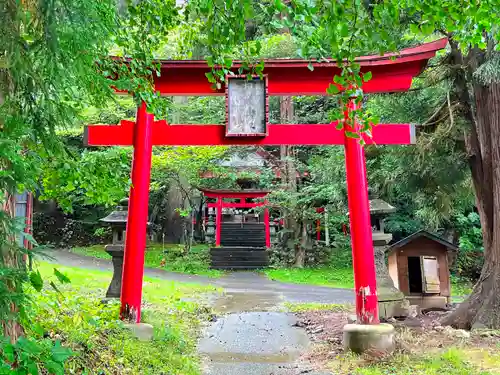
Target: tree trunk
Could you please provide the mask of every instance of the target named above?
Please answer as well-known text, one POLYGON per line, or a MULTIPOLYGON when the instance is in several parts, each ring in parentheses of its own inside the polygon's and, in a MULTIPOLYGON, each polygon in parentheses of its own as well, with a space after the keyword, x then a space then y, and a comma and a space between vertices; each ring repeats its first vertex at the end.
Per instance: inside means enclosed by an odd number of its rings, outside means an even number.
MULTIPOLYGON (((25 266, 20 253, 6 245, 2 250, 2 267, 18 270, 25 266)), ((12 343, 15 343, 20 337, 24 335, 24 330, 23 328, 16 318, 3 320, 2 325, 3 335, 9 337, 12 343)), ((3 210, 7 215, 8 218, 14 218, 15 214, 15 196, 12 194, 7 194, 6 200, 3 206, 3 210)), ((16 281, 7 281, 6 285, 12 294, 18 294, 22 286, 16 281)), ((14 234, 8 235, 10 230, 5 222, 2 232, 8 236, 5 240, 15 247, 16 241, 14 234)), ((19 311, 18 307, 14 302, 10 302, 9 308, 12 315, 17 317, 19 311)))
POLYGON ((295 267, 299 268, 303 268, 305 264, 306 252, 308 241, 307 225, 305 221, 304 220, 301 224, 301 237, 300 244, 297 245, 296 250, 295 263, 295 267))
MULTIPOLYGON (((0 207, 6 214, 4 218, 0 220, 0 234, 7 237, 0 239, 1 263, 1 267, 9 268, 17 270, 25 266, 21 256, 14 248, 10 247, 16 245, 15 233, 11 233, 11 229, 6 221, 15 218, 15 196, 8 191, 4 191, 5 196, 5 200, 0 207)), ((3 335, 9 337, 12 343, 17 342, 18 338, 24 335, 24 330, 20 323, 15 319, 2 320, 2 330, 3 335)), ((0 66, 0 106, 2 106, 9 92, 11 85, 8 71, 0 66)), ((15 281, 6 281, 6 287, 14 294, 22 293, 22 286, 15 281)), ((15 318, 18 314, 18 306, 13 302, 6 302, 11 306, 6 306, 15 318)), ((9 160, 0 160, 0 170, 10 168, 10 164, 9 160)), ((2 131, 2 119, 0 119, 0 131, 2 131)), ((0 59, 5 58, 0 55, 0 59)), ((1 298, 9 298, 5 296, 1 298)))
MULTIPOLYGON (((293 158, 293 147, 288 145, 282 145, 280 148, 281 170, 281 182, 284 189, 290 192, 297 192, 297 174, 293 158)), ((295 260, 294 265, 297 267, 303 267, 305 258, 302 253, 301 246, 297 243, 301 236, 301 229, 299 224, 292 215, 289 215, 284 218, 284 224, 286 231, 285 244, 289 249, 293 249, 295 253, 295 260)), ((293 123, 293 118, 294 118, 292 97, 280 97, 280 119, 281 123, 293 123)))
MULTIPOLYGON (((460 72, 455 82, 465 117, 471 124, 471 133, 467 136, 466 142, 474 186, 478 211, 480 216, 483 236, 485 262, 480 277, 468 299, 461 304, 455 311, 443 320, 443 324, 465 329, 478 328, 500 328, 500 82, 492 83, 487 86, 474 82, 473 87, 474 100, 475 106, 471 105, 472 101, 468 97, 468 87, 466 78, 472 76, 460 72)), ((473 71, 481 64, 485 56, 482 52, 473 50, 470 55, 467 66, 473 71)), ((455 58, 459 57, 458 48, 454 48, 455 58)), ((460 60, 454 62, 464 66, 460 60)))

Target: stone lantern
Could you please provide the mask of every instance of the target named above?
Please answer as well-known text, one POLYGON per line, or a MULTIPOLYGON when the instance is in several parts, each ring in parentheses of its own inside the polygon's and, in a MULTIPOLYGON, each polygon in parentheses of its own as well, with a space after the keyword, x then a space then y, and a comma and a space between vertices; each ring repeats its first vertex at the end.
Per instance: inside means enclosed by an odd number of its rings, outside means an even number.
POLYGON ((105 251, 112 256, 113 272, 113 277, 106 293, 106 298, 120 298, 121 290, 122 273, 124 254, 125 241, 128 210, 128 198, 121 200, 119 204, 114 211, 104 218, 100 219, 100 221, 109 224, 112 230, 112 243, 105 246, 105 251))
POLYGON ((407 316, 408 312, 409 304, 402 292, 395 287, 388 270, 386 263, 385 254, 389 243, 392 239, 392 234, 384 232, 384 220, 386 216, 396 211, 396 208, 383 200, 378 198, 374 198, 369 201, 370 205, 371 223, 377 275, 377 290, 379 306, 379 315, 381 319, 385 319, 396 316, 407 316))

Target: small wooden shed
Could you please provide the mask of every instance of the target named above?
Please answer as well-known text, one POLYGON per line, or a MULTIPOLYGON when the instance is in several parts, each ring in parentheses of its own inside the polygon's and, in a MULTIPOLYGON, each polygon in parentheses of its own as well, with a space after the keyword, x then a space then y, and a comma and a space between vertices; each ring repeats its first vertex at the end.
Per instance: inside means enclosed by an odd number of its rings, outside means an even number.
POLYGON ((425 230, 421 230, 399 241, 388 248, 388 257, 389 273, 396 287, 403 292, 412 305, 418 305, 423 308, 443 308, 450 302, 451 290, 450 284, 449 255, 450 251, 454 252, 458 250, 456 246, 440 237, 425 230))

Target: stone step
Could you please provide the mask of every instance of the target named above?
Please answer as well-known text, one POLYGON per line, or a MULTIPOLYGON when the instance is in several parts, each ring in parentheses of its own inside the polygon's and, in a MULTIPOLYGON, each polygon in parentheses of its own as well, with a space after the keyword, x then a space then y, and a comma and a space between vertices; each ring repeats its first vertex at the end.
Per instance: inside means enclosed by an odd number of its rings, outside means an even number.
POLYGON ((262 264, 267 264, 268 262, 268 256, 266 255, 249 255, 251 254, 245 255, 240 255, 228 254, 226 255, 215 255, 211 256, 211 261, 214 262, 224 262, 228 261, 233 262, 254 261, 264 263, 262 264))
POLYGON ((242 251, 265 252, 266 250, 265 246, 252 247, 250 246, 223 246, 219 247, 212 247, 209 252, 227 251, 225 252, 232 251, 242 251))
POLYGON ((265 248, 261 246, 257 247, 239 246, 224 246, 210 249, 211 263, 211 268, 216 269, 252 269, 263 268, 267 266, 269 262, 269 255, 265 248))
POLYGON ((253 270, 265 268, 267 266, 263 266, 237 265, 215 265, 210 267, 213 269, 226 270, 253 270))

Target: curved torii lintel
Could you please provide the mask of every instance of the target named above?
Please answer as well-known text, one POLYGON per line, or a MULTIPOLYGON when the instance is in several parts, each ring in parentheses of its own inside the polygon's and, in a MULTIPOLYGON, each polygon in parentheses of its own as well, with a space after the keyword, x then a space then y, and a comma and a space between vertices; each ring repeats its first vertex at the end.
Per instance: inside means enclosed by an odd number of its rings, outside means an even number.
MULTIPOLYGON (((404 49, 400 52, 382 55, 362 56, 355 60, 361 65, 361 73, 372 71, 372 78, 362 86, 365 93, 397 92, 406 91, 410 88, 413 78, 422 72, 428 62, 436 53, 447 45, 447 39, 445 38, 415 47, 404 49)), ((334 76, 340 71, 336 61, 314 62, 310 63, 306 60, 294 59, 269 59, 264 61, 264 72, 269 78, 268 93, 275 96, 284 95, 326 95, 326 91, 334 76), (312 72, 308 66, 313 66, 312 72)), ((206 76, 210 69, 205 60, 159 60, 161 67, 161 77, 155 77, 155 88, 163 95, 199 96, 216 95, 224 95, 225 91, 224 86, 217 90, 213 89, 206 76)), ((236 74, 241 65, 241 61, 234 61, 232 69, 236 74)))

